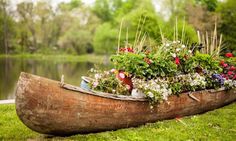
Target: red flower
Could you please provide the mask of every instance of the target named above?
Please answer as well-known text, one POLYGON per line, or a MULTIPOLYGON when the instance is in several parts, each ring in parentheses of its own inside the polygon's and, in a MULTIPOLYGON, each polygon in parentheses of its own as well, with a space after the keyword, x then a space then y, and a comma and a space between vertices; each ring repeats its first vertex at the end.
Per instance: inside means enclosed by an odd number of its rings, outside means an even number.
POLYGON ((235 74, 232 79, 235 80, 236 80, 236 74, 235 74))
POLYGON ((236 70, 236 68, 233 66, 232 66, 228 69, 231 71, 232 71, 236 70))
POLYGON ((180 59, 177 57, 175 57, 175 62, 178 66, 180 63, 180 59))
POLYGON ((129 46, 126 50, 129 52, 133 53, 134 52, 132 48, 130 47, 129 46))
POLYGON ((226 53, 225 56, 229 58, 234 56, 233 55, 232 53, 231 53, 226 53))
POLYGON ((235 74, 231 71, 227 71, 229 72, 226 74, 230 75, 235 74))
POLYGON ((122 52, 129 52, 133 53, 134 52, 132 48, 130 47, 126 48, 120 48, 119 51, 122 52))
POLYGON ((223 60, 221 60, 220 63, 221 67, 222 66, 225 64, 223 60))

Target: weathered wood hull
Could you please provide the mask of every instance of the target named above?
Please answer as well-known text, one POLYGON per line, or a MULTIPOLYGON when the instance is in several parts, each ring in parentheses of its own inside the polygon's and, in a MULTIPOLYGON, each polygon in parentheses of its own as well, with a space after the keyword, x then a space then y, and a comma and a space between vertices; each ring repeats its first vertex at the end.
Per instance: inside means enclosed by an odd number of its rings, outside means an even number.
POLYGON ((20 79, 19 79, 16 92, 16 108, 17 114, 23 123, 31 129, 40 133, 63 136, 64 135, 70 135, 78 133, 82 133, 97 132, 122 128, 138 126, 147 123, 154 122, 159 120, 175 118, 177 116, 184 116, 196 114, 219 108, 236 100, 236 94, 235 90, 225 91, 201 91, 192 93, 199 101, 193 99, 186 93, 181 94, 179 97, 175 96, 170 96, 168 102, 164 102, 156 105, 151 109, 148 101, 123 100, 103 97, 84 92, 78 92, 64 89, 59 86, 59 82, 26 73, 21 73, 20 79))

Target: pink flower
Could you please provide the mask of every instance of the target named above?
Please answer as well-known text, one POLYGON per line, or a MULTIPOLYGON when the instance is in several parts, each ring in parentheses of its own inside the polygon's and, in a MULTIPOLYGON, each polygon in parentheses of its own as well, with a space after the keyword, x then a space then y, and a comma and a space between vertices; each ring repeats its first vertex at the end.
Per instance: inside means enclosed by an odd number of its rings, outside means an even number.
POLYGON ((93 87, 97 87, 99 83, 97 82, 99 81, 95 81, 94 83, 93 81, 93 87))
POLYGON ((222 66, 226 68, 227 66, 228 68, 228 64, 224 63, 222 66))
POLYGON ((126 85, 126 87, 129 91, 131 88, 131 86, 130 85, 126 85))
POLYGON ((122 80, 123 79, 125 78, 125 74, 121 72, 120 71, 119 76, 122 80))
POLYGON ((226 53, 225 56, 229 58, 233 57, 233 54, 231 53, 226 53))

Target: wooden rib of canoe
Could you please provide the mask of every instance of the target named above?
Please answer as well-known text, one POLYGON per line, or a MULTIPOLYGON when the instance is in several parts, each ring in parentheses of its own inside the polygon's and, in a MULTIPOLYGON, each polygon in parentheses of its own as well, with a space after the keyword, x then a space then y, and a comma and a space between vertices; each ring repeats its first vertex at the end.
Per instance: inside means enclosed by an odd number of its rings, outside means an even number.
POLYGON ((22 72, 17 85, 16 96, 16 108, 17 114, 23 123, 31 129, 40 133, 63 136, 72 134, 97 132, 137 126, 161 120, 174 118, 178 116, 186 116, 201 113, 218 108, 236 101, 236 90, 207 90, 188 93, 183 93, 178 96, 170 96, 167 101, 157 104, 152 108, 147 100, 143 98, 135 98, 131 96, 124 96, 84 90, 82 88, 66 84, 60 85, 60 82, 34 75, 25 73, 22 72))

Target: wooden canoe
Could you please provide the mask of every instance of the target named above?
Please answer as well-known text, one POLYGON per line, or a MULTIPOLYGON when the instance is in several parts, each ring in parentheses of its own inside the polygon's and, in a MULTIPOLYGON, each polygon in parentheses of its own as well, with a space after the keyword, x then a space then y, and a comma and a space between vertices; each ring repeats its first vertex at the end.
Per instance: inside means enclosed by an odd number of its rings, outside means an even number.
POLYGON ((90 92, 74 86, 66 84, 64 88, 61 87, 59 81, 55 81, 45 78, 25 73, 21 73, 17 86, 16 93, 16 107, 17 115, 23 123, 31 129, 39 133, 63 136, 81 133, 97 132, 137 126, 147 123, 155 122, 159 120, 174 118, 178 116, 186 116, 201 113, 221 107, 236 100, 236 90, 225 91, 227 90, 207 90, 194 92, 189 95, 189 93, 184 93, 177 96, 169 96, 168 101, 155 105, 151 110, 149 102, 145 99, 139 98, 134 98, 130 96, 120 96, 103 93, 90 92))

